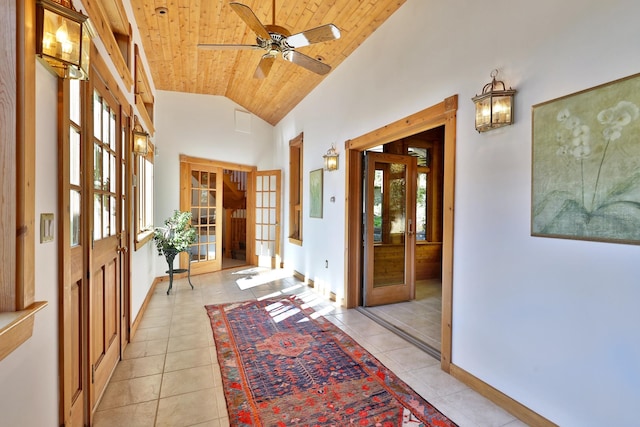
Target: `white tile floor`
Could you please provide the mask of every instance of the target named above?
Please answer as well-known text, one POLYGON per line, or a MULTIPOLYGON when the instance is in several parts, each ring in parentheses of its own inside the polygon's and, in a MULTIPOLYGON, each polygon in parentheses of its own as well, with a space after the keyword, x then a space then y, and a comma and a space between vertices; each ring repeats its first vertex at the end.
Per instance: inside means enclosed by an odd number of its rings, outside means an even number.
POLYGON ((442 306, 442 284, 440 279, 431 279, 416 281, 416 298, 411 301, 365 308, 371 313, 436 350, 441 351, 441 328, 442 306))
POLYGON ((160 283, 156 288, 136 334, 126 349, 123 360, 118 364, 94 417, 94 426, 172 426, 202 426, 213 427, 229 425, 214 341, 204 305, 256 299, 279 294, 298 294, 314 305, 315 309, 351 336, 421 395, 460 426, 503 426, 516 427, 526 425, 441 370, 438 361, 356 311, 336 307, 292 277, 282 277, 282 272, 267 271, 252 277, 234 274, 247 268, 238 268, 217 273, 191 277, 196 290, 190 290, 186 279, 175 280, 173 294, 166 296, 166 283, 160 283))

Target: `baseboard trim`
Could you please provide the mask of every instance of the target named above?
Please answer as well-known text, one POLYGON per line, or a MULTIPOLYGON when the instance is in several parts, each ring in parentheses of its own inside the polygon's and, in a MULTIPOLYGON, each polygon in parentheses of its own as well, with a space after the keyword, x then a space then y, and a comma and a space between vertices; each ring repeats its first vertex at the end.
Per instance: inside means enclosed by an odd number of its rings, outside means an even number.
POLYGON ((131 326, 129 340, 131 342, 136 333, 144 314, 145 313, 151 298, 153 296, 156 287, 158 283, 162 282, 161 278, 156 277, 153 282, 138 313, 131 326))
POLYGON ((557 425, 540 415, 503 393, 461 368, 452 363, 450 366, 450 374, 455 378, 459 380, 477 392, 516 417, 523 422, 530 426, 543 427, 557 427, 557 425))

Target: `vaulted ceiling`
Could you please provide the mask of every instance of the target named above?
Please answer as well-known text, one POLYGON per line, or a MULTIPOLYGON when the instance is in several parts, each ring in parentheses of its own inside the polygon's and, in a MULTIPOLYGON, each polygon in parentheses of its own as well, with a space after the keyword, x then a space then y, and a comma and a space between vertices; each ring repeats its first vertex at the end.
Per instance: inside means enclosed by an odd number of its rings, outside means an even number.
MULTIPOLYGON (((228 0, 130 0, 143 41, 143 45, 156 89, 162 90, 225 96, 274 126, 326 77, 312 72, 280 57, 276 59, 267 77, 261 80, 253 77, 264 50, 208 50, 197 48, 197 44, 256 44, 256 35, 230 6, 228 0)), ((335 69, 407 0, 275 0, 275 17, 271 0, 238 0, 251 9, 260 22, 265 25, 275 24, 285 28, 292 34, 333 22, 340 29, 341 35, 339 39, 298 48, 298 52, 319 60, 335 69)))

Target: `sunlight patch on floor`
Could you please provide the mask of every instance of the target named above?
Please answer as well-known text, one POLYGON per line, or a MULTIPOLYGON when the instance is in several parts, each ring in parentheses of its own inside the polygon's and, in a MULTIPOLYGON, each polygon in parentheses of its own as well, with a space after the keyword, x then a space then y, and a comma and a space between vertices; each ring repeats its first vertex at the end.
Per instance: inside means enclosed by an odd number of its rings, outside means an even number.
POLYGON ((259 286, 270 282, 289 277, 291 277, 291 273, 289 271, 280 269, 276 270, 269 270, 261 272, 257 269, 249 269, 244 273, 240 272, 236 272, 232 274, 248 274, 248 276, 237 279, 236 283, 241 290, 245 290, 259 286))

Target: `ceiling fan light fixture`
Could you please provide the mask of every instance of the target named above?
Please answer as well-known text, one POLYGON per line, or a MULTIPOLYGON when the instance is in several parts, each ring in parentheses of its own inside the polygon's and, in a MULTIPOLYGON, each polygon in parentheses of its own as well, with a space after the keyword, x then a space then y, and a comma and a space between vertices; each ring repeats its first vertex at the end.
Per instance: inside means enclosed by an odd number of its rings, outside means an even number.
POLYGON ((275 0, 273 0, 273 22, 269 25, 263 25, 249 6, 236 2, 229 2, 230 6, 245 23, 256 35, 256 45, 238 44, 198 44, 198 48, 209 49, 262 49, 266 51, 254 73, 254 77, 261 79, 266 77, 272 66, 272 61, 278 53, 282 53, 283 59, 293 63, 319 75, 326 75, 332 68, 324 62, 322 57, 313 58, 295 50, 296 48, 312 44, 326 42, 338 39, 341 31, 333 24, 327 24, 300 32, 292 36, 288 29, 275 24, 275 0))

